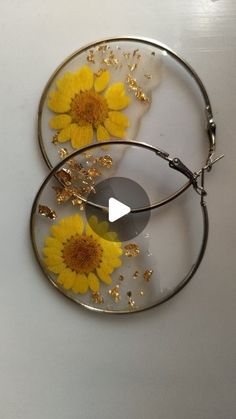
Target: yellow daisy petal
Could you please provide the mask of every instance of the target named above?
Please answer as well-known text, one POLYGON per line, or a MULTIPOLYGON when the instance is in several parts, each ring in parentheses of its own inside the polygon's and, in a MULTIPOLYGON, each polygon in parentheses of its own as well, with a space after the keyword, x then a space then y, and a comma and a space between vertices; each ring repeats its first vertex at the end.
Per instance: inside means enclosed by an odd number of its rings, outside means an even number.
POLYGON ((88 277, 88 281, 90 289, 94 292, 98 292, 99 290, 99 281, 97 277, 94 273, 89 273, 88 277))
POLYGON ((120 138, 124 138, 125 136, 125 129, 114 123, 109 120, 111 119, 106 119, 104 123, 105 127, 110 134, 115 137, 120 138))
POLYGON ((79 69, 75 74, 75 80, 77 88, 80 91, 87 91, 92 89, 93 85, 93 81, 94 77, 93 72, 87 65, 85 65, 79 69))
POLYGON ((57 255, 53 254, 51 255, 46 257, 45 259, 45 263, 48 267, 53 266, 60 264, 64 262, 62 255, 57 255))
POLYGON ((71 228, 73 231, 73 233, 82 234, 84 226, 83 220, 81 216, 78 214, 68 217, 66 217, 60 220, 59 225, 60 226, 63 228, 71 228))
POLYGON ((46 238, 44 244, 45 242, 45 247, 49 247, 58 249, 62 250, 62 243, 58 240, 54 238, 49 236, 49 237, 46 238))
POLYGON ((108 114, 108 119, 113 123, 121 127, 122 128, 127 128, 129 125, 129 120, 127 116, 121 112, 115 111, 110 111, 108 114))
POLYGON ((58 248, 46 247, 43 249, 43 253, 44 255, 49 257, 54 255, 59 256, 61 256, 61 249, 58 248))
POLYGON ((82 274, 77 274, 75 279, 74 284, 72 288, 73 292, 76 293, 85 294, 88 290, 88 279, 86 275, 82 274))
POLYGON ((64 114, 60 115, 58 115, 54 117, 51 119, 49 124, 51 129, 58 129, 60 130, 65 128, 70 124, 72 119, 70 115, 64 114))
POLYGON ((57 140, 61 143, 65 142, 70 140, 71 136, 71 125, 68 126, 60 131, 60 132, 57 136, 57 140))
POLYGON ((60 92, 67 95, 69 91, 71 98, 78 92, 78 90, 76 86, 76 82, 74 73, 68 72, 66 72, 62 78, 56 81, 57 87, 60 92))
POLYGON ((68 94, 64 94, 59 91, 52 91, 51 93, 50 91, 49 98, 47 104, 49 109, 55 112, 60 113, 68 112, 70 110, 71 96, 68 94))
POLYGON ((125 94, 125 88, 124 83, 115 83, 107 89, 106 94, 105 92, 105 97, 107 101, 109 109, 117 111, 126 108, 129 104, 131 100, 131 98, 125 94))
POLYGON ((112 280, 109 274, 104 270, 100 268, 99 268, 96 270, 99 277, 102 281, 108 285, 110 285, 112 282, 112 280))
POLYGON ((117 233, 113 232, 106 232, 103 237, 108 240, 113 241, 115 241, 117 238, 117 233))
POLYGON ((59 264, 58 264, 54 266, 47 266, 48 270, 53 273, 56 274, 58 274, 62 272, 66 267, 67 266, 63 263, 59 264))
POLYGON ((99 93, 100 92, 101 92, 108 86, 110 78, 110 72, 108 70, 104 70, 101 75, 95 78, 94 87, 95 91, 99 93))
POLYGON ((60 273, 57 279, 57 281, 61 286, 62 284, 65 289, 71 289, 74 283, 76 275, 75 273, 70 270, 72 269, 67 268, 60 272, 60 273))
POLYGON ((93 130, 92 125, 83 126, 79 126, 74 124, 75 126, 71 131, 71 139, 72 147, 76 149, 83 147, 87 145, 91 144, 91 143, 93 139, 93 130))
POLYGON ((101 125, 99 125, 97 129, 97 133, 96 131, 97 137, 97 141, 108 141, 110 140, 110 136, 107 130, 101 125))

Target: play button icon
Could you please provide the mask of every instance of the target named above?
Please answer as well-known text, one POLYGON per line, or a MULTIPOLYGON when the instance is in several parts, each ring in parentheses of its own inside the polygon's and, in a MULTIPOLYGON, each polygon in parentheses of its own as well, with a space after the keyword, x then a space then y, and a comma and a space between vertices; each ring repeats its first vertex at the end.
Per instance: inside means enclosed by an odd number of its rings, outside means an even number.
POLYGON ((130 207, 126 205, 114 198, 109 198, 109 205, 108 218, 110 222, 114 222, 121 218, 130 213, 131 209, 130 207))
MULTIPOLYGON (((117 233, 117 239, 112 238, 112 239, 107 238, 107 240, 124 242, 133 239, 141 234, 149 222, 150 214, 150 209, 142 212, 137 212, 137 209, 150 206, 150 202, 146 192, 140 185, 131 179, 123 177, 112 177, 98 182, 95 186, 95 193, 91 192, 87 198, 87 203, 85 207, 86 218, 92 229, 95 228, 94 223, 89 221, 96 217, 99 223, 105 221, 109 223, 109 231, 117 233)), ((97 234, 103 234, 103 229, 104 225, 101 228, 101 232, 94 230, 97 234)))

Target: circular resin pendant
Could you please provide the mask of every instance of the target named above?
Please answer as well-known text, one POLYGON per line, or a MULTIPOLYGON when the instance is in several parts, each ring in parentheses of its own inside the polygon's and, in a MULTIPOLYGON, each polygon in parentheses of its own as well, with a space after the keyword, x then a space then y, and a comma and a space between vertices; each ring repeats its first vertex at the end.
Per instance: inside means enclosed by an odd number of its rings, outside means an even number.
POLYGON ((95 42, 78 50, 64 61, 50 78, 45 88, 40 101, 38 123, 38 136, 41 150, 48 167, 52 168, 61 160, 79 148, 104 141, 108 142, 115 139, 125 139, 141 141, 145 139, 149 144, 166 149, 173 155, 178 155, 194 172, 202 167, 209 156, 213 153, 215 145, 215 128, 209 98, 201 81, 194 70, 182 59, 167 47, 149 39, 129 37, 113 38, 95 42))
POLYGON ((105 142, 86 147, 67 157, 54 168, 43 183, 36 196, 31 213, 31 236, 35 255, 47 279, 63 294, 78 303, 92 310, 110 313, 128 313, 141 311, 162 303, 177 294, 191 278, 199 265, 204 253, 208 229, 206 210, 202 200, 192 187, 185 194, 164 206, 156 205, 157 201, 166 203, 170 195, 181 186, 188 169, 184 166, 184 173, 172 168, 177 159, 171 159, 167 153, 144 143, 120 140, 109 143, 105 142), (200 206, 204 213, 202 218, 200 206))

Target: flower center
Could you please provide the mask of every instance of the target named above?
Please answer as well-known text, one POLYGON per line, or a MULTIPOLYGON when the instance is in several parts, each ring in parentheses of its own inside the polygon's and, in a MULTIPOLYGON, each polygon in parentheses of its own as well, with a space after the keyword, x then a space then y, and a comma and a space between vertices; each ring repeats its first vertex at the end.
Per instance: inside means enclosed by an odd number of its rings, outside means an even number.
POLYGON ((81 92, 75 95, 71 102, 70 113, 72 120, 81 126, 89 124, 92 124, 93 126, 97 126, 105 121, 108 116, 108 105, 106 99, 95 92, 89 91, 81 92))
POLYGON ((63 255, 66 266, 77 273, 88 273, 92 271, 100 265, 101 259, 103 251, 101 246, 96 239, 91 236, 73 236, 65 243, 63 251, 63 255))

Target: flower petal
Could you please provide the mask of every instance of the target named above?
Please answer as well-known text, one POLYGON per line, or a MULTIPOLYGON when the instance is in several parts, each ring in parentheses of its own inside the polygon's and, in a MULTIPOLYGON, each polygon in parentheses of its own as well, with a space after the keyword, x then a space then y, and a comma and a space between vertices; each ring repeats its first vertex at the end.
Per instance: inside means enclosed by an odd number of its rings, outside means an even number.
POLYGON ((61 143, 65 142, 70 140, 71 136, 71 125, 68 126, 60 131, 60 132, 57 136, 57 140, 61 143))
POLYGON ((99 291, 99 287, 100 287, 99 281, 97 277, 94 273, 89 273, 88 277, 88 281, 90 289, 94 292, 98 292, 99 291))
POLYGON ((114 84, 108 88, 105 94, 105 98, 107 99, 109 109, 114 110, 120 110, 126 108, 129 104, 131 100, 131 98, 125 94, 125 88, 124 83, 116 83, 114 84))
POLYGON ((64 260, 62 256, 63 255, 57 255, 53 254, 51 255, 46 257, 45 259, 45 263, 48 267, 58 265, 64 262, 64 260))
POLYGON ((49 237, 46 238, 44 244, 45 242, 45 247, 48 247, 57 249, 62 250, 62 243, 58 240, 54 238, 49 236, 49 237))
POLYGON ((113 123, 121 127, 122 128, 127 128, 129 125, 129 120, 127 116, 121 112, 117 111, 110 111, 108 114, 108 119, 113 123))
POLYGON ((94 84, 94 88, 97 93, 101 92, 108 86, 110 78, 110 72, 108 70, 104 70, 101 75, 95 78, 94 84))
POLYGON ((125 128, 121 127, 118 125, 110 121, 110 119, 106 119, 104 123, 105 127, 110 134, 115 137, 120 138, 124 138, 125 136, 125 128))
POLYGON ((71 128, 71 143, 73 148, 77 149, 85 146, 92 143, 93 138, 93 130, 92 125, 83 126, 79 126, 75 124, 74 125, 72 130, 71 128))
POLYGON ((109 285, 112 283, 112 280, 110 276, 104 269, 99 268, 96 270, 99 277, 103 282, 109 285))
POLYGON ((62 253, 61 249, 49 247, 44 247, 43 252, 44 255, 48 257, 55 255, 57 256, 61 256, 62 255, 61 251, 62 253))
POLYGON ((72 288, 73 292, 76 293, 85 294, 88 290, 88 279, 86 275, 82 274, 77 274, 75 279, 74 284, 72 288))
POLYGON ((62 284, 65 289, 71 289, 74 283, 76 275, 71 269, 67 268, 60 273, 57 279, 57 281, 61 286, 62 284))
POLYGON ((73 234, 82 234, 84 226, 83 220, 81 216, 78 214, 77 214, 61 219, 59 223, 59 226, 63 229, 69 228, 73 230, 73 234))
POLYGON ((94 77, 93 72, 87 65, 85 65, 79 69, 74 75, 77 88, 80 91, 87 91, 92 89, 93 85, 93 81, 94 77))
POLYGON ((64 114, 60 115, 58 115, 52 118, 49 123, 51 129, 58 129, 60 130, 65 128, 70 124, 72 119, 70 115, 64 114))
POLYGON ((58 264, 54 266, 47 266, 48 270, 53 273, 58 274, 62 272, 66 267, 67 266, 63 263, 59 264, 58 264))
POLYGON ((59 91, 53 91, 49 93, 49 98, 47 104, 49 109, 55 112, 60 113, 69 112, 71 100, 72 98, 70 94, 64 94, 59 91))
POLYGON ((97 129, 97 141, 108 141, 110 140, 110 136, 107 130, 101 125, 99 125, 97 129))

